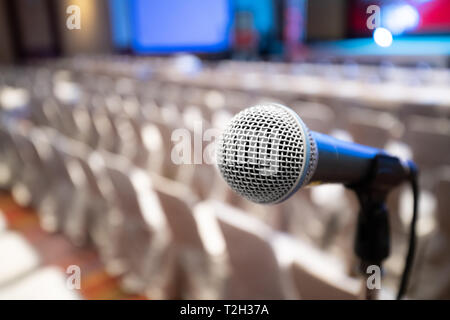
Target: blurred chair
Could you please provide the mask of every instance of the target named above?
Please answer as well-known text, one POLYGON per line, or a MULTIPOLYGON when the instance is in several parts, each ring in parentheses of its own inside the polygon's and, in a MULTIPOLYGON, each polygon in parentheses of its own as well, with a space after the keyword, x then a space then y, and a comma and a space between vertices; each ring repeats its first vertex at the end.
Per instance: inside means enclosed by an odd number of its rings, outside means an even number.
POLYGON ((285 270, 292 279, 292 284, 297 291, 301 299, 327 299, 350 300, 359 299, 362 286, 361 280, 347 276, 347 267, 337 258, 329 254, 319 251, 303 241, 297 241, 283 235, 279 235, 271 239, 279 260, 283 262, 285 270))
POLYGON ((0 186, 5 189, 11 188, 16 180, 21 168, 20 156, 11 135, 10 129, 7 123, 2 123, 0 126, 0 146, 1 150, 0 165, 0 186))
POLYGON ((86 144, 92 148, 96 148, 99 143, 100 135, 95 125, 94 120, 93 110, 88 107, 85 103, 81 103, 73 109, 73 118, 77 133, 73 138, 78 140, 86 144))
POLYGON ((449 216, 450 212, 449 191, 450 193, 450 175, 449 166, 440 168, 437 172, 437 182, 434 190, 436 195, 437 201, 436 228, 426 235, 424 239, 422 238, 419 244, 413 277, 414 281, 411 286, 411 297, 417 299, 448 299, 450 284, 450 220, 449 216))
POLYGON ((250 217, 238 209, 216 201, 211 200, 203 203, 202 210, 209 210, 210 214, 214 215, 217 219, 225 241, 230 263, 230 273, 227 288, 223 299, 276 299, 297 298, 296 293, 286 289, 285 285, 290 283, 283 279, 281 268, 274 251, 269 241, 272 236, 269 228, 254 218, 250 217))
POLYGON ((120 149, 121 145, 120 137, 116 126, 111 115, 105 110, 99 108, 94 111, 92 115, 95 128, 99 135, 98 145, 97 147, 113 153, 117 153, 120 149))
POLYGON ((66 135, 70 137, 73 137, 78 135, 78 129, 75 122, 74 115, 74 109, 78 106, 71 104, 59 103, 58 108, 59 106, 59 111, 61 123, 62 130, 60 130, 61 133, 66 135))
POLYGON ((72 139, 61 136, 58 138, 59 142, 55 152, 60 156, 64 163, 70 179, 70 183, 74 189, 73 198, 71 202, 67 203, 66 214, 66 218, 63 224, 63 231, 74 244, 79 245, 86 245, 90 240, 89 226, 94 223, 95 219, 94 215, 103 214, 107 214, 107 209, 102 201, 101 194, 92 172, 87 162, 92 151, 85 145, 72 139))
POLYGON ((79 300, 81 297, 77 290, 73 290, 67 287, 67 275, 62 268, 54 267, 44 267, 35 271, 28 273, 16 281, 6 286, 2 287, 0 285, 0 300, 79 300))
POLYGON ((448 151, 448 147, 450 143, 450 122, 448 119, 440 118, 434 118, 422 116, 410 116, 407 120, 407 126, 406 141, 411 147, 413 151, 414 159, 421 169, 423 171, 435 168, 442 165, 450 164, 450 154, 448 151))
MULTIPOLYGON (((180 165, 174 162, 174 158, 187 156, 183 152, 183 150, 178 147, 189 146, 192 142, 189 138, 183 134, 181 137, 184 141, 173 141, 173 134, 178 129, 184 130, 174 123, 167 123, 160 121, 156 120, 151 122, 157 129, 157 135, 161 137, 161 144, 157 145, 160 147, 160 154, 165 158, 161 161, 161 165, 162 165, 156 173, 170 179, 174 179, 177 175, 180 169, 180 165), (177 146, 177 142, 181 142, 182 143, 177 146), (187 139, 190 141, 185 141, 187 139)), ((152 142, 147 140, 146 145, 149 146, 152 142)), ((187 160, 192 161, 192 159, 190 158, 187 160)), ((181 132, 185 134, 185 131, 181 132)), ((152 131, 156 131, 152 129, 152 131)))
POLYGON ((437 203, 437 225, 441 232, 446 235, 450 238, 450 183, 450 166, 446 166, 441 168, 438 172, 438 180, 435 191, 436 191, 437 203))
POLYGON ((74 200, 73 195, 75 188, 63 158, 58 149, 58 133, 49 127, 41 129, 34 129, 30 135, 32 142, 38 153, 40 160, 43 165, 43 176, 50 182, 46 193, 40 204, 38 210, 41 226, 47 231, 54 232, 62 230, 66 217, 67 209, 70 203, 74 200))
POLYGON ((386 112, 380 112, 369 110, 349 110, 348 119, 349 126, 348 128, 355 142, 366 145, 382 149, 391 138, 400 138, 403 132, 403 127, 399 121, 392 115, 386 112))
POLYGON ((14 140, 18 153, 22 159, 21 164, 21 169, 20 173, 21 179, 14 184, 12 188, 12 194, 15 200, 22 206, 30 206, 38 209, 46 195, 49 184, 47 178, 43 175, 44 169, 44 165, 34 144, 30 139, 30 135, 34 133, 34 129, 30 129, 29 124, 25 127, 17 126, 16 130, 12 134, 12 139, 14 140))
POLYGON ((298 101, 291 104, 293 109, 301 118, 305 123, 309 129, 315 131, 325 133, 329 133, 333 129, 335 125, 334 121, 335 117, 333 110, 329 107, 323 104, 308 102, 298 101))
POLYGON ((0 289, 7 285, 22 277, 29 272, 37 268, 41 262, 39 255, 23 236, 17 232, 13 231, 5 231, 0 234, 0 289))
POLYGON ((45 122, 41 125, 45 125, 55 129, 56 130, 62 132, 65 130, 63 122, 61 118, 60 110, 59 109, 58 103, 55 98, 50 97, 46 99, 45 99, 40 106, 42 109, 43 122, 45 122))
POLYGON ((112 185, 117 200, 118 210, 110 213, 111 232, 108 239, 113 242, 119 258, 123 259, 124 267, 123 282, 124 288, 132 292, 146 292, 151 298, 164 298, 171 297, 170 289, 173 278, 173 251, 171 247, 172 235, 163 209, 159 208, 158 199, 152 191, 152 183, 148 176, 141 170, 135 168, 124 158, 110 154, 105 160, 106 169, 112 185))
POLYGON ((197 201, 197 197, 185 186, 174 181, 170 181, 162 177, 152 175, 154 190, 170 227, 176 251, 177 266, 180 273, 177 285, 179 296, 185 299, 214 299, 221 298, 225 289, 228 271, 228 264, 223 239, 217 224, 204 212, 198 212, 194 210, 194 205, 197 201))

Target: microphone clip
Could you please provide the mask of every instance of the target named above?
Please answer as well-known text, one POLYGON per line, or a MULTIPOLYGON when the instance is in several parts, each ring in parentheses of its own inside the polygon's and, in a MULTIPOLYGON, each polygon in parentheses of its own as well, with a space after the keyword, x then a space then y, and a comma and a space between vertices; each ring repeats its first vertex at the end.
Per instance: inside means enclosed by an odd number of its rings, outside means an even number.
MULTIPOLYGON (((354 242, 354 250, 361 262, 360 267, 362 274, 367 277, 367 268, 371 265, 375 265, 382 269, 382 262, 390 255, 390 233, 388 211, 386 205, 386 199, 389 192, 409 177, 409 171, 399 159, 385 154, 380 154, 375 156, 367 177, 361 182, 355 185, 346 186, 356 192, 360 205, 360 210, 358 215, 357 226, 354 242)), ((366 294, 367 298, 373 298, 374 294, 368 288, 366 294)))

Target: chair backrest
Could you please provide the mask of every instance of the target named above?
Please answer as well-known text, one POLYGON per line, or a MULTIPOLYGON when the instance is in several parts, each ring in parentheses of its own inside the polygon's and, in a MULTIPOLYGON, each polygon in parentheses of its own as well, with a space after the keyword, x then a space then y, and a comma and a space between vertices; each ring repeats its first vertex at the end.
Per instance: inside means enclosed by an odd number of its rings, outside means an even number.
POLYGON ((124 284, 131 290, 136 291, 160 292, 161 296, 150 296, 150 298, 167 297, 169 287, 173 286, 170 279, 174 271, 167 270, 173 268, 172 232, 165 211, 157 194, 152 191, 153 182, 145 172, 132 166, 128 160, 116 155, 109 155, 109 159, 105 160, 106 170, 111 182, 119 214, 115 219, 119 218, 120 224, 115 227, 114 238, 117 246, 115 250, 118 256, 122 258, 126 264, 124 284))
POLYGON ((56 150, 58 154, 65 163, 66 169, 74 185, 84 189, 84 188, 88 187, 90 191, 95 193, 99 192, 97 183, 93 183, 95 178, 92 172, 86 162, 92 150, 84 144, 64 136, 59 136, 56 150))
POLYGON ((450 153, 447 151, 450 144, 450 121, 443 118, 434 118, 422 116, 410 116, 407 120, 407 126, 406 141, 411 147, 413 151, 414 159, 420 167, 433 169, 437 166, 446 165, 450 165, 450 153))
POLYGON ((114 187, 120 209, 130 217, 140 218, 140 209, 136 191, 129 176, 128 177, 128 172, 123 170, 122 168, 112 167, 110 163, 107 163, 107 171, 112 183, 114 187))
POLYGON ((176 182, 154 175, 152 175, 152 179, 154 186, 154 191, 158 197, 163 211, 172 230, 174 241, 187 247, 198 248, 202 248, 202 242, 196 229, 195 220, 192 213, 192 207, 196 200, 196 196, 185 187, 176 182))
POLYGON ((5 127, 0 129, 4 155, 6 160, 11 168, 15 168, 19 170, 24 166, 24 160, 22 150, 19 142, 17 136, 16 129, 12 127, 5 127))
POLYGON ((224 299, 279 299, 294 298, 285 291, 279 263, 269 240, 272 235, 270 229, 257 219, 248 216, 242 211, 217 201, 211 200, 207 202, 211 214, 216 217, 226 245, 230 266, 230 274, 224 299))
POLYGON ((329 107, 323 104, 318 103, 306 102, 295 102, 292 107, 305 123, 309 129, 320 132, 327 133, 333 129, 335 116, 333 110, 329 107))
POLYGON ((16 140, 19 147, 19 151, 21 154, 24 161, 25 166, 29 166, 33 170, 39 171, 43 169, 43 165, 38 153, 34 145, 26 134, 27 133, 21 132, 22 133, 17 132, 14 136, 15 141, 16 140))
POLYGON ((59 138, 59 133, 53 129, 48 127, 43 128, 33 128, 30 132, 31 140, 36 150, 43 165, 45 174, 52 183, 58 183, 62 181, 67 182, 71 180, 70 175, 67 169, 64 159, 59 150, 61 149, 59 138))
POLYGON ((379 148, 383 148, 390 138, 400 138, 403 132, 403 127, 395 117, 388 113, 369 110, 350 110, 348 117, 348 121, 349 125, 348 129, 355 142, 379 148))
POLYGON ((450 167, 449 166, 442 168, 439 172, 439 179, 437 183, 436 189, 437 205, 437 222, 438 226, 446 235, 450 237, 450 183, 450 167))
POLYGON ((118 134, 117 129, 114 122, 109 114, 104 110, 95 110, 92 115, 93 121, 95 128, 99 135, 99 147, 110 152, 117 152, 120 147, 120 140, 118 134))
POLYGON ((275 248, 278 258, 285 267, 286 271, 291 277, 292 284, 296 289, 299 294, 301 299, 327 299, 350 300, 358 299, 361 286, 359 279, 352 278, 346 274, 346 266, 337 258, 326 253, 319 251, 310 245, 303 241, 295 240, 284 235, 278 235, 272 238, 272 242, 275 248))
POLYGON ((75 122, 73 111, 75 107, 71 104, 67 104, 61 103, 59 105, 59 111, 62 127, 62 132, 66 135, 70 137, 75 137, 78 133, 78 129, 75 122))
POLYGON ((57 102, 56 100, 52 98, 47 98, 49 99, 44 100, 40 106, 42 109, 42 115, 44 119, 45 125, 47 125, 58 130, 62 130, 63 128, 61 119, 59 111, 59 107, 57 102))
POLYGON ((177 248, 178 261, 181 273, 179 283, 179 290, 184 298, 201 299, 215 299, 223 297, 228 270, 227 257, 224 242, 218 224, 211 221, 205 212, 199 212, 194 205, 198 200, 196 196, 188 187, 181 184, 156 175, 152 175, 152 180, 154 184, 154 190, 165 214, 172 233, 174 244, 177 248))
POLYGON ((172 152, 175 152, 174 148, 174 142, 172 142, 172 133, 175 131, 173 130, 180 129, 173 124, 168 124, 158 121, 154 121, 152 124, 156 126, 161 136, 162 143, 161 146, 161 153, 165 159, 162 162, 162 166, 158 174, 170 179, 176 177, 179 169, 179 165, 175 163, 172 158, 172 152))
POLYGON ((16 180, 20 179, 21 174, 24 163, 16 141, 13 137, 14 128, 9 127, 6 123, 5 125, 1 124, 0 127, 0 168, 0 186, 7 188, 12 187, 16 180))

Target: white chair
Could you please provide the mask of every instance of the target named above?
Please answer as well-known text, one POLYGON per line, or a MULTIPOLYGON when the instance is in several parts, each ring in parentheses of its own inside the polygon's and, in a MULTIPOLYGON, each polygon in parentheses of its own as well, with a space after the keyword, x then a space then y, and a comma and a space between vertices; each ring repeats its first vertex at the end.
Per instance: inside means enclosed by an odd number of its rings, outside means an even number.
POLYGON ((151 189, 153 184, 145 172, 134 167, 124 158, 110 155, 105 161, 107 173, 110 179, 117 202, 117 210, 110 212, 108 222, 110 226, 109 240, 113 243, 117 258, 122 260, 124 266, 123 283, 125 289, 134 292, 145 292, 154 298, 164 298, 170 295, 173 266, 173 253, 171 249, 171 236, 165 216, 159 206, 158 201, 151 189))
POLYGON ((280 264, 269 240, 272 236, 272 231, 265 225, 256 219, 247 215, 239 209, 229 206, 218 201, 211 200, 202 203, 200 208, 216 218, 225 242, 228 257, 230 266, 229 277, 223 299, 285 299, 298 297, 295 292, 285 286, 290 282, 285 280, 280 264))
POLYGON ((177 290, 179 297, 187 299, 215 299, 223 297, 226 285, 229 267, 224 241, 217 223, 208 212, 194 209, 194 205, 197 201, 197 197, 191 192, 189 188, 179 183, 158 176, 152 175, 154 190, 170 228, 176 253, 177 265, 180 272, 177 284, 177 290))

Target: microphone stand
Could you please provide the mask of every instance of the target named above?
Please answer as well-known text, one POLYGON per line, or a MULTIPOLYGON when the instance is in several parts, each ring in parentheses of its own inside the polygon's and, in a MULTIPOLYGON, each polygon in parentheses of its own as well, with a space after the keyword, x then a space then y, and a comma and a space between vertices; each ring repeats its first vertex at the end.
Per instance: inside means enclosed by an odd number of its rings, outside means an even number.
POLYGON ((366 287, 366 300, 377 299, 379 290, 376 288, 372 289, 367 286, 367 281, 370 275, 368 271, 368 266, 373 266, 378 267, 382 274, 382 263, 390 255, 390 233, 388 213, 386 205, 386 198, 391 190, 405 180, 405 175, 409 174, 398 158, 383 154, 379 154, 374 158, 369 174, 365 180, 355 185, 346 186, 356 192, 360 204, 354 246, 354 250, 360 261, 360 271, 363 275, 366 283, 362 284, 366 287))

